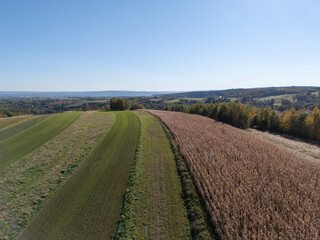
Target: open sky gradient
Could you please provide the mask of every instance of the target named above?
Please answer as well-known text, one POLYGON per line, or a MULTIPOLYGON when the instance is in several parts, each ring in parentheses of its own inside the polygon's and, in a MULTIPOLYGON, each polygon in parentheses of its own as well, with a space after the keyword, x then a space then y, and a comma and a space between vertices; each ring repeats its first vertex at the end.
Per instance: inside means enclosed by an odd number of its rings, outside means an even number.
POLYGON ((106 0, 57 0, 53 1, 33 0, 0 0, 0 91, 11 90, 47 91, 78 90, 82 91, 97 90, 196 90, 300 85, 320 86, 320 0, 133 0, 110 1, 106 0))

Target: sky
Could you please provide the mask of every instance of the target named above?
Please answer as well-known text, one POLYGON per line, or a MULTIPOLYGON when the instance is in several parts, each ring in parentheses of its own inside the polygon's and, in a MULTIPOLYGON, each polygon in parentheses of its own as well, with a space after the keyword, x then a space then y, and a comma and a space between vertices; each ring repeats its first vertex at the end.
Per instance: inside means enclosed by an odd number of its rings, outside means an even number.
POLYGON ((184 91, 277 86, 320 86, 320 0, 151 0, 57 0, 53 1, 33 0, 0 0, 0 91, 78 91, 127 90, 184 91))

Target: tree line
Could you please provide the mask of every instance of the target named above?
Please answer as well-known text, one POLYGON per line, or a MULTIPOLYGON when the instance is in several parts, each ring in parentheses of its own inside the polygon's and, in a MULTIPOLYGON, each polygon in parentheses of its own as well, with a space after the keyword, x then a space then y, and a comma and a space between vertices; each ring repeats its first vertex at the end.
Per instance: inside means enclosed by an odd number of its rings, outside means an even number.
POLYGON ((129 110, 141 109, 144 108, 143 105, 139 104, 135 102, 131 102, 129 99, 125 98, 111 98, 110 101, 110 110, 116 111, 129 110))
POLYGON ((318 107, 315 107, 313 111, 305 109, 301 109, 297 110, 292 107, 291 110, 280 112, 267 107, 259 108, 253 107, 240 103, 233 103, 200 104, 194 104, 189 106, 183 105, 170 105, 165 107, 164 109, 170 111, 176 111, 201 115, 226 123, 230 124, 236 127, 244 129, 251 128, 257 128, 263 130, 267 130, 271 132, 283 133, 294 136, 316 140, 320 140, 320 111, 318 107))
POLYGON ((136 99, 112 98, 113 99, 100 98, 68 98, 62 99, 40 98, 12 98, 10 99, 0 99, 0 118, 9 117, 20 115, 33 114, 35 115, 57 113, 67 111, 78 111, 99 110, 103 111, 110 110, 129 110, 140 109, 144 107, 136 99))

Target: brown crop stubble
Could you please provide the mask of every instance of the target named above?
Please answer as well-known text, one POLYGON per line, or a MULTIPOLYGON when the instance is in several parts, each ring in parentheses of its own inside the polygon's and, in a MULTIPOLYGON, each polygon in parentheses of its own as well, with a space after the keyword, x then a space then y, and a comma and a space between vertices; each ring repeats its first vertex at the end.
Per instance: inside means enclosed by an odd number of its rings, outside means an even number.
POLYGON ((244 131, 202 116, 174 112, 152 111, 167 125, 172 132, 179 146, 181 152, 186 158, 198 189, 205 203, 217 231, 222 239, 319 239, 320 223, 320 166, 319 162, 309 160, 296 156, 292 152, 249 134, 244 131))

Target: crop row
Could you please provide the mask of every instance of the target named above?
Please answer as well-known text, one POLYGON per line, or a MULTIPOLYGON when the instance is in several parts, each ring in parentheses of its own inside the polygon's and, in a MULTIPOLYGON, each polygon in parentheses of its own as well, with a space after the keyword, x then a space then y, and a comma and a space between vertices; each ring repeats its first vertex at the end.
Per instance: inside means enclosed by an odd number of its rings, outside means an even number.
POLYGON ((244 131, 202 116, 174 112, 152 111, 167 125, 173 134, 182 154, 186 159, 198 189, 204 201, 215 228, 221 239, 319 239, 320 227, 320 162, 311 161, 297 156, 287 150, 249 134, 244 131))

